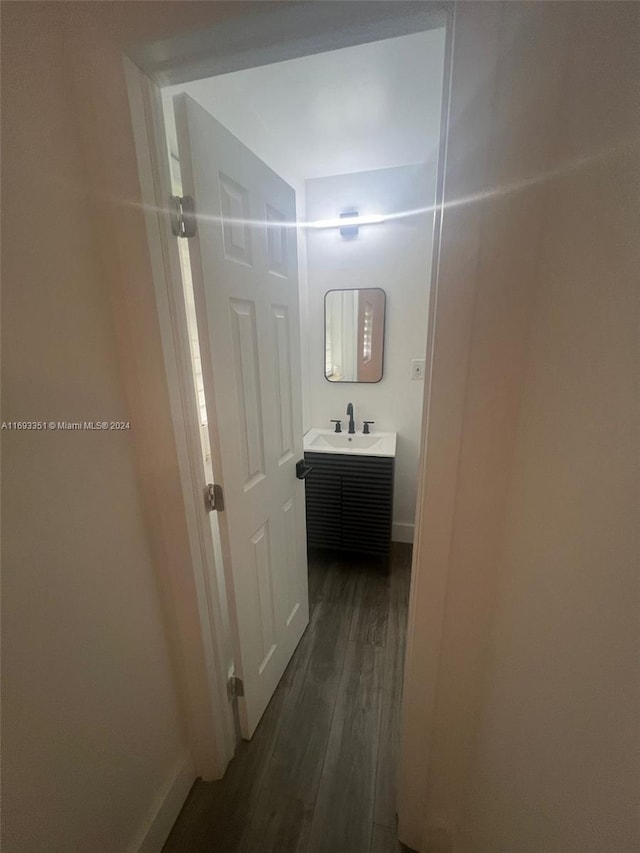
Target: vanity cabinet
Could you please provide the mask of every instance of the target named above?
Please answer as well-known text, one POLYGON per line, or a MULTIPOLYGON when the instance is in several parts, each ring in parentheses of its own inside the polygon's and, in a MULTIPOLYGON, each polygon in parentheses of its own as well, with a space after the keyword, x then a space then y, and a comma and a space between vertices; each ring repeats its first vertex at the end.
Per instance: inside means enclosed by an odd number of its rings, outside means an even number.
POLYGON ((360 553, 386 555, 390 549, 392 523, 394 457, 305 452, 304 459, 313 469, 306 478, 306 506, 307 542, 310 547, 323 547, 360 553))

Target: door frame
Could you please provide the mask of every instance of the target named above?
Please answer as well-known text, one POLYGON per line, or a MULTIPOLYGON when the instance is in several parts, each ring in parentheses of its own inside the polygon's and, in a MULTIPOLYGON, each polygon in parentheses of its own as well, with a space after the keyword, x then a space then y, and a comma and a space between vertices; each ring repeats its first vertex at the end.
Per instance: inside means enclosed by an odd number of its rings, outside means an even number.
MULTIPOLYGON (((443 26, 447 29, 441 131, 434 224, 434 247, 426 353, 428 369, 425 383, 418 490, 405 678, 414 677, 416 662, 410 653, 419 641, 420 625, 414 614, 424 565, 422 528, 428 508, 425 497, 428 466, 426 450, 430 421, 431 387, 438 301, 439 250, 443 211, 454 17, 454 7, 449 3, 395 2, 353 4, 291 3, 287 9, 277 6, 235 17, 212 28, 158 42, 134 45, 123 55, 157 310, 179 467, 185 515, 189 520, 190 564, 183 569, 189 576, 193 611, 198 613, 197 638, 178 626, 181 665, 192 670, 187 678, 199 686, 186 696, 189 737, 198 773, 207 779, 221 778, 236 748, 235 724, 226 686, 230 673, 225 665, 231 644, 224 596, 217 581, 220 566, 216 566, 208 518, 202 507, 203 479, 199 430, 177 244, 171 232, 166 202, 171 191, 160 87, 181 82, 443 26), (205 665, 191 665, 188 650, 194 643, 204 650, 205 665), (205 693, 209 701, 206 707, 201 698, 205 693)), ((401 781, 398 808, 403 839, 417 839, 422 833, 421 815, 402 808, 401 797, 410 793, 401 781)), ((400 776, 421 782, 423 774, 405 749, 400 776)), ((455 459, 449 472, 455 484, 455 459)), ((446 566, 440 581, 446 586, 446 566)), ((473 296, 470 292, 468 306, 472 310, 473 296)), ((462 343, 469 345, 462 328, 462 343)), ((450 506, 449 529, 454 519, 450 506)), ((440 648, 437 636, 433 649, 440 648)))
POLYGON ((184 569, 188 574, 193 615, 198 616, 197 635, 188 636, 186 626, 178 629, 182 650, 179 665, 191 671, 185 680, 199 683, 199 688, 185 697, 189 738, 197 772, 208 780, 220 779, 234 754, 237 740, 234 714, 227 685, 232 674, 229 664, 231 643, 224 586, 220 581, 222 567, 216 562, 209 516, 203 502, 205 481, 197 400, 194 385, 188 326, 177 239, 172 235, 168 199, 172 195, 170 171, 160 88, 125 55, 123 62, 130 105, 157 311, 178 461, 184 512, 188 522, 190 562, 184 569), (204 662, 193 665, 190 649, 194 643, 202 648, 204 662), (209 700, 206 704, 201 698, 204 694, 209 700))

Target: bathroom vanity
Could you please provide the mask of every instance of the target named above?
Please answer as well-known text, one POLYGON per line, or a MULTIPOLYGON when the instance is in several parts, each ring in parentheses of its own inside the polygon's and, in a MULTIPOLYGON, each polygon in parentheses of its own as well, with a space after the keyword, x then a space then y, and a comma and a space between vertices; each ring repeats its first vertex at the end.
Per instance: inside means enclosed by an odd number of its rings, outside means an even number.
POLYGON ((329 430, 311 429, 304 438, 304 460, 311 470, 306 477, 306 502, 307 542, 310 547, 322 547, 345 551, 382 555, 390 553, 393 503, 393 487, 396 438, 396 433, 355 434, 337 433, 329 430))

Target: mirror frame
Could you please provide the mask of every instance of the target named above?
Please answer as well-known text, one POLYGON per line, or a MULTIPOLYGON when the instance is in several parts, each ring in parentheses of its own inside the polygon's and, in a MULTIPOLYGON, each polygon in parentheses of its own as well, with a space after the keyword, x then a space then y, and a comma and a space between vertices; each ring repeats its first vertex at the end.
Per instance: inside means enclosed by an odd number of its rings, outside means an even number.
POLYGON ((378 384, 384 377, 385 347, 386 317, 386 305, 387 295, 385 290, 380 287, 344 287, 342 288, 331 288, 325 292, 323 300, 323 346, 326 353, 326 335, 327 313, 327 295, 332 292, 336 292, 369 290, 378 290, 383 294, 384 300, 384 309, 382 321, 382 354, 380 370, 380 378, 374 381, 368 382, 357 380, 341 380, 337 382, 330 380, 326 374, 326 366, 323 370, 323 375, 326 381, 335 386, 343 384, 378 384))

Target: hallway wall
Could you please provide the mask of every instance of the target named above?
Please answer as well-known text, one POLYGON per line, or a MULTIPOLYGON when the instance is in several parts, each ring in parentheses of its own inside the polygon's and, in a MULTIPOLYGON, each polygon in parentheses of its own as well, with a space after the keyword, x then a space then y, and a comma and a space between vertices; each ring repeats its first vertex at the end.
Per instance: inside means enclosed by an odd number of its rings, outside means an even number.
POLYGON ((637 4, 585 4, 571 12, 557 119, 551 179, 549 183, 526 371, 514 457, 501 560, 502 578, 490 648, 489 667, 459 847, 466 853, 513 849, 523 853, 603 853, 632 853, 640 848, 638 809, 640 766, 636 750, 640 704, 638 660, 640 474, 638 404, 638 298, 640 195, 640 10, 637 4))
POLYGON ((13 853, 40 851, 136 851, 166 794, 180 805, 195 775, 185 733, 134 452, 137 424, 125 397, 109 294, 104 285, 87 190, 87 172, 70 91, 72 86, 57 3, 2 5, 2 185, 3 197, 2 222, 3 420, 132 421, 131 431, 2 431, 3 470, 2 675, 2 848, 13 853))
POLYGON ((403 787, 399 803, 401 840, 427 853, 541 853, 634 853, 640 846, 637 806, 640 772, 636 743, 640 704, 637 656, 639 495, 637 349, 640 194, 638 6, 624 3, 524 4, 459 4, 456 10, 450 128, 436 321, 447 324, 448 336, 436 333, 428 442, 422 453, 428 476, 422 502, 424 525, 413 568, 408 655, 404 689, 403 787))

